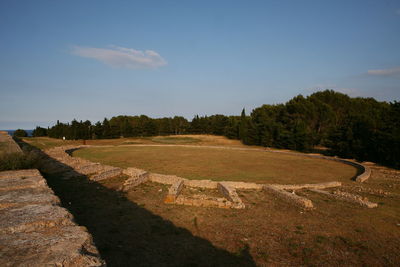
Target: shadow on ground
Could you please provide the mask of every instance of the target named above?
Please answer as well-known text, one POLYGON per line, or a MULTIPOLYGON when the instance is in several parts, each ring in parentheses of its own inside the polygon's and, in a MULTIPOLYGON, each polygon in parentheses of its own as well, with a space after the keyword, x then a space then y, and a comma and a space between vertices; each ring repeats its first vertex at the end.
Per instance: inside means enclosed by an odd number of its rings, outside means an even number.
MULTIPOLYGON (((207 240, 194 236, 190 231, 176 226, 168 221, 126 198, 123 193, 107 188, 99 183, 88 180, 84 175, 77 178, 63 179, 62 174, 48 171, 46 165, 63 164, 52 159, 45 159, 42 173, 50 186, 61 200, 63 206, 73 214, 77 223, 86 227, 91 234, 102 258, 106 261, 108 266, 256 266, 247 249, 236 255, 215 247, 207 240)), ((43 157, 45 153, 38 151, 43 157)), ((70 168, 64 164, 63 168, 70 168)))

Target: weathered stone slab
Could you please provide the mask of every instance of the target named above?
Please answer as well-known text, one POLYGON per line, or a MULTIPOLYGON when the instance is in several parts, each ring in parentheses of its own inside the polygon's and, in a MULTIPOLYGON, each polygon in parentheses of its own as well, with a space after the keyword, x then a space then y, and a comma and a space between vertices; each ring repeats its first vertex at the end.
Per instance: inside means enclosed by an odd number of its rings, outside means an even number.
POLYGON ((179 180, 170 187, 167 195, 164 201, 166 203, 174 203, 177 197, 183 188, 184 184, 184 182, 183 180, 179 180))
POLYGON ((59 197, 55 196, 52 190, 48 188, 29 188, 25 189, 8 191, 0 191, 0 209, 7 208, 15 206, 21 206, 31 204, 44 204, 55 205, 60 203, 59 197))
POLYGON ((184 185, 190 187, 204 188, 211 189, 216 189, 217 187, 218 182, 217 182, 210 180, 189 180, 185 179, 184 181, 184 185))
POLYGON ((289 202, 289 203, 293 203, 303 208, 309 209, 313 208, 313 206, 312 201, 306 198, 297 195, 293 193, 290 193, 284 190, 278 188, 272 185, 264 185, 263 189, 268 192, 269 192, 282 199, 289 202))
POLYGON ((263 186, 263 184, 252 183, 244 182, 237 182, 227 181, 223 181, 224 184, 236 189, 260 190, 262 190, 263 186))
POLYGON ((105 262, 100 258, 97 250, 93 245, 90 236, 84 227, 72 226, 66 226, 61 228, 55 227, 36 232, 4 234, 0 235, 0 266, 32 266, 36 267, 49 266, 106 266, 105 262))
POLYGON ((36 231, 40 229, 51 227, 58 225, 73 225, 72 219, 72 215, 65 209, 57 206, 49 205, 28 205, 20 207, 14 207, 0 210, 0 233, 2 234, 7 233, 36 231))
POLYGON ((225 197, 227 199, 232 202, 232 208, 234 208, 241 209, 246 207, 238 195, 235 189, 231 187, 225 183, 224 182, 220 182, 219 184, 218 182, 218 189, 225 197))
POLYGON ((353 203, 355 203, 361 206, 369 208, 375 208, 379 205, 376 203, 371 202, 366 198, 362 198, 361 196, 355 195, 345 192, 339 191, 335 191, 332 193, 325 191, 317 189, 310 189, 310 191, 322 194, 341 200, 353 203))
POLYGON ((186 179, 173 175, 167 175, 152 173, 150 173, 149 176, 149 181, 164 184, 169 184, 171 185, 177 183, 177 182, 182 180, 186 180, 186 179))
POLYGON ((175 200, 174 204, 193 206, 204 207, 226 208, 231 208, 233 207, 233 203, 229 201, 225 198, 219 198, 207 196, 205 195, 196 194, 189 197, 180 195, 175 200))
POLYGON ((22 189, 29 188, 47 188, 47 185, 45 180, 40 176, 22 176, 18 174, 17 174, 13 177, 12 178, 9 174, 5 175, 0 173, 1 177, 0 178, 0 191, 6 191, 22 189), (6 177, 8 178, 3 178, 6 177))
POLYGON ((0 172, 0 179, 5 178, 24 177, 39 176, 39 177, 41 176, 40 172, 36 169, 25 169, 27 170, 22 170, 4 171, 0 172))

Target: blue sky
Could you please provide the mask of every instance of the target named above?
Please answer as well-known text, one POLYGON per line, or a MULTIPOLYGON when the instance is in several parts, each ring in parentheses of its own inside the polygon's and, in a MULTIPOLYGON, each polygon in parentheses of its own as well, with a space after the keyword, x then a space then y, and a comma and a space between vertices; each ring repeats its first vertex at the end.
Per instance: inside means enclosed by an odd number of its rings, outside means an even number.
POLYGON ((135 115, 144 114, 153 117, 182 115, 190 119, 196 114, 203 115, 221 114, 238 115, 244 106, 248 112, 263 104, 282 103, 299 94, 308 95, 318 90, 329 88, 355 96, 373 97, 383 101, 400 101, 400 1, 389 0, 335 1, 313 0, 289 1, 81 1, 10 1, 0 1, 0 129, 33 128, 37 125, 46 127, 54 124, 56 120, 65 121, 89 119, 93 122, 117 115, 135 115))

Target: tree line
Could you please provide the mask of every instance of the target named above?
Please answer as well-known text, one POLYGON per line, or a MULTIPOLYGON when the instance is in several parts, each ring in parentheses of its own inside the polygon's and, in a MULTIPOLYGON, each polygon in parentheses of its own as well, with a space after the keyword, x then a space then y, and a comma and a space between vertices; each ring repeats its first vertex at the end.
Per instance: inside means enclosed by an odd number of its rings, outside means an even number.
POLYGON ((232 139, 241 140, 244 144, 278 148, 282 148, 308 152, 319 146, 327 148, 334 155, 361 160, 368 160, 395 167, 400 169, 400 102, 380 102, 372 98, 352 98, 344 94, 329 90, 325 90, 306 97, 299 95, 293 98, 284 104, 270 105, 264 105, 253 110, 248 116, 243 108, 240 116, 227 116, 223 115, 201 116, 196 115, 191 121, 179 116, 171 118, 151 118, 144 115, 138 116, 116 116, 93 124, 89 121, 80 121, 74 120, 70 123, 61 123, 57 121, 56 125, 49 128, 36 127, 32 136, 47 136, 56 138, 77 139, 96 139, 130 137, 139 137, 178 134, 207 134, 222 135, 232 139))

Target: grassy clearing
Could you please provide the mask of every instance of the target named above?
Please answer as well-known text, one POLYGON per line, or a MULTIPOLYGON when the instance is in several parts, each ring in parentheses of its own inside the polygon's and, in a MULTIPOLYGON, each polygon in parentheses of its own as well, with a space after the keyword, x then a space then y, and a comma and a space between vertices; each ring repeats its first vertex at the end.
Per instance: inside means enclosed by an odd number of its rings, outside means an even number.
POLYGON ((48 149, 54 147, 66 145, 78 144, 82 144, 84 142, 81 140, 65 140, 52 138, 44 137, 31 137, 29 138, 23 138, 23 141, 31 145, 40 149, 48 149))
POLYGON ((217 148, 195 147, 131 147, 95 147, 75 151, 73 155, 94 161, 119 167, 135 167, 162 174, 173 174, 190 179, 203 179, 281 183, 309 183, 331 181, 348 181, 356 175, 357 171, 354 167, 331 161, 261 151, 245 151, 217 148))
MULTIPOLYGON (((221 136, 205 135, 174 135, 172 136, 142 137, 134 138, 103 139, 93 140, 87 140, 85 141, 87 145, 109 145, 118 146, 122 145, 145 144, 184 144, 207 145, 239 146, 243 146, 240 141, 236 140, 231 140, 221 136)), ((84 140, 64 140, 46 137, 29 137, 27 138, 23 138, 23 141, 31 145, 40 149, 46 149, 59 146, 68 145, 82 145, 84 140)))
POLYGON ((201 141, 202 140, 191 137, 185 137, 177 136, 179 137, 172 136, 168 136, 162 137, 164 136, 158 136, 160 137, 155 137, 151 139, 152 141, 157 143, 172 144, 180 144, 197 143, 201 141))

